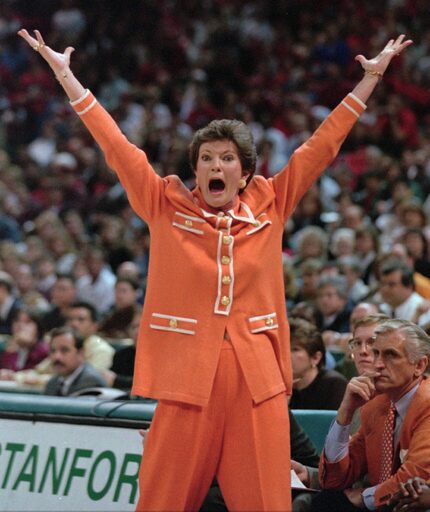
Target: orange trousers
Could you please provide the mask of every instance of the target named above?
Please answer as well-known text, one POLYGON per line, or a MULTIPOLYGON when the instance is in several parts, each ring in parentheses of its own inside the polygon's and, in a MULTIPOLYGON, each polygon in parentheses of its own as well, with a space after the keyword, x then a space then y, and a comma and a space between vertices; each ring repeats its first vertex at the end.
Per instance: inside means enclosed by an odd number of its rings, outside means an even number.
POLYGON ((216 473, 228 511, 291 511, 289 422, 286 395, 282 393, 257 405, 253 402, 232 346, 228 341, 224 342, 209 404, 203 407, 163 400, 159 401, 149 432, 145 439, 144 451, 139 476, 140 496, 136 511, 157 511, 162 512, 185 511, 198 511, 216 473))

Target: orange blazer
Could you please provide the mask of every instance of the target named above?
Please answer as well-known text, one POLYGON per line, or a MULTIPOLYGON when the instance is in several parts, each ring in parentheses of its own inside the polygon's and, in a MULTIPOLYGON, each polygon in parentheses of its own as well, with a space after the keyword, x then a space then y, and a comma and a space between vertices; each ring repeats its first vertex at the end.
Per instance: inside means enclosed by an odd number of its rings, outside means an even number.
POLYGON ((88 90, 86 96, 71 103, 102 149, 109 166, 116 171, 134 210, 149 225, 151 240, 147 287, 137 346, 133 393, 142 396, 179 401, 202 406, 208 402, 224 336, 227 329, 254 401, 258 403, 286 390, 291 392, 292 378, 289 349, 289 327, 287 322, 282 269, 282 236, 285 222, 304 193, 335 157, 346 136, 366 106, 352 94, 348 95, 307 142, 297 149, 284 169, 272 178, 254 177, 240 199, 239 207, 224 214, 215 215, 204 210, 198 190, 189 191, 176 175, 161 178, 151 167, 144 152, 128 141, 108 114, 88 90))
MULTIPOLYGON (((343 489, 351 487, 353 483, 367 474, 371 487, 378 484, 381 456, 382 437, 385 419, 389 409, 389 398, 385 395, 379 395, 361 408, 361 426, 358 432, 351 438, 348 455, 337 463, 329 463, 322 453, 319 472, 321 485, 325 489, 343 489)), ((400 482, 405 482, 410 478, 417 476, 430 480, 430 379, 425 379, 421 383, 407 411, 401 431, 397 456, 400 462, 400 466, 394 475, 377 487, 375 494, 375 503, 377 507, 383 506, 398 489, 400 482)))

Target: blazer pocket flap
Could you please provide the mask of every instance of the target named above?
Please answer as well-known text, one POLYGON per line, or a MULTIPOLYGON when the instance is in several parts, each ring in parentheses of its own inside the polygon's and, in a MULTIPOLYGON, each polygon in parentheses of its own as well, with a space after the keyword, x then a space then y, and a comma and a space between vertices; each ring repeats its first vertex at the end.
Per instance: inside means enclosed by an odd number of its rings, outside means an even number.
POLYGON ((250 328, 250 333, 257 333, 269 330, 278 328, 278 323, 276 313, 271 313, 269 314, 251 317, 248 320, 250 328))
POLYGON ((179 317, 179 316, 163 314, 159 313, 152 313, 151 318, 150 328, 157 330, 169 331, 174 332, 191 335, 195 335, 195 329, 197 324, 197 320, 189 318, 179 317))
POLYGON ((201 235, 205 234, 202 228, 205 221, 199 217, 193 216, 179 212, 175 212, 174 217, 171 224, 177 228, 196 234, 201 235))

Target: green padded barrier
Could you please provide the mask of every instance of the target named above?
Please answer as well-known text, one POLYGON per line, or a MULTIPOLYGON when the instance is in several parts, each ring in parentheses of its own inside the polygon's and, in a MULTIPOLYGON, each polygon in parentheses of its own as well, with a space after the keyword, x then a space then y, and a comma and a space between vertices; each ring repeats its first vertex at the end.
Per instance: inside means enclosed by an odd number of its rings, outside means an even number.
POLYGON ((156 402, 151 400, 132 400, 126 401, 110 400, 108 401, 98 400, 93 397, 79 397, 75 398, 67 397, 56 397, 30 394, 0 393, 0 412, 7 412, 60 415, 92 417, 103 417, 149 421, 151 420, 156 406, 156 402))
POLYGON ((305 431, 314 444, 319 454, 322 451, 327 433, 332 422, 336 418, 337 411, 331 410, 292 410, 292 412, 297 421, 305 431))
MULTIPOLYGON (((0 412, 43 414, 89 417, 108 417, 113 419, 151 421, 156 407, 156 401, 148 400, 131 400, 127 401, 111 400, 98 400, 93 397, 55 397, 40 395, 8 393, 0 393, 0 412)), ((315 445, 318 451, 321 452, 330 425, 336 415, 336 411, 316 410, 292 410, 293 414, 315 445)))

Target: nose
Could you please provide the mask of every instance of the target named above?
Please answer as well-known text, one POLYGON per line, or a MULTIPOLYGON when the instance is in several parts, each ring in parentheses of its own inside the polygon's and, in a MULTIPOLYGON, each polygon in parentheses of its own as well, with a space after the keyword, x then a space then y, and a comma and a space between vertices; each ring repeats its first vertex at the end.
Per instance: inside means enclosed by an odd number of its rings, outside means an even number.
POLYGON ((383 368, 385 366, 382 357, 379 356, 381 355, 374 355, 374 364, 375 368, 383 368))
POLYGON ((221 169, 221 159, 217 157, 214 157, 212 160, 212 169, 211 167, 212 172, 219 172, 221 169))

